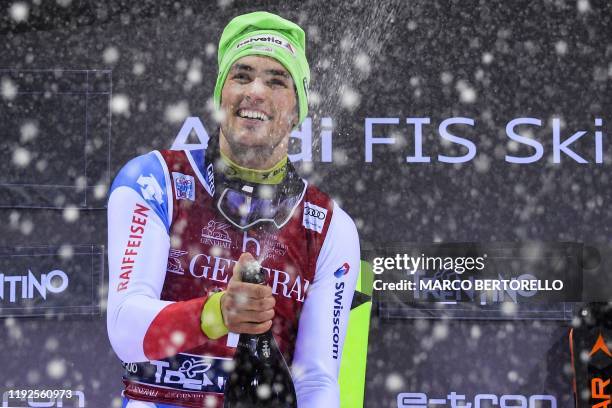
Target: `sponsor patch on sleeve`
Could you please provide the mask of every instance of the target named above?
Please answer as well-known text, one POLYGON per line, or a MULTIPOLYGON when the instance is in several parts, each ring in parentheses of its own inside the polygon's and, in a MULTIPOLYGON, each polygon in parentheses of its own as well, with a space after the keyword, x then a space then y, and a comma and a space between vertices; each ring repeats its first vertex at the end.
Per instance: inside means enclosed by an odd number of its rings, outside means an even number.
POLYGON ((336 278, 341 278, 348 273, 350 269, 350 266, 346 261, 342 266, 335 271, 334 274, 336 278))
POLYGON ((140 187, 141 194, 145 200, 151 201, 155 201, 159 204, 163 204, 164 200, 163 197, 164 193, 162 188, 157 180, 153 174, 149 174, 149 176, 144 176, 146 175, 142 174, 138 177, 137 182, 140 187))
POLYGON ((322 233, 323 228, 327 214, 327 209, 318 206, 309 202, 305 202, 304 206, 303 225, 305 228, 313 230, 319 233, 322 233))
POLYGON ((192 176, 176 172, 172 172, 172 175, 174 182, 175 195, 177 200, 183 199, 187 199, 193 201, 195 200, 195 186, 194 177, 192 176))

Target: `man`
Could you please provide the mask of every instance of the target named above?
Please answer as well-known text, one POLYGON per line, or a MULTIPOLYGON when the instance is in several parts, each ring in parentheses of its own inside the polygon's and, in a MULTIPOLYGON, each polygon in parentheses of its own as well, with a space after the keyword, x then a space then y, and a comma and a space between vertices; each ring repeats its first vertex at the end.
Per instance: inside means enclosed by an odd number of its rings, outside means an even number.
POLYGON ((109 244, 109 288, 107 326, 111 345, 126 367, 124 407, 179 407, 223 406, 224 385, 231 372, 238 333, 261 334, 270 328, 286 362, 290 365, 299 407, 339 407, 337 376, 351 302, 359 269, 359 241, 353 221, 329 197, 299 177, 287 157, 289 135, 307 116, 307 92, 309 69, 305 54, 305 34, 298 25, 270 13, 258 12, 235 17, 225 28, 219 43, 219 73, 215 89, 215 101, 223 116, 218 137, 211 138, 206 151, 156 151, 133 159, 120 172, 113 183, 108 204, 109 244), (267 286, 242 282, 238 270, 257 258, 266 274, 267 286))

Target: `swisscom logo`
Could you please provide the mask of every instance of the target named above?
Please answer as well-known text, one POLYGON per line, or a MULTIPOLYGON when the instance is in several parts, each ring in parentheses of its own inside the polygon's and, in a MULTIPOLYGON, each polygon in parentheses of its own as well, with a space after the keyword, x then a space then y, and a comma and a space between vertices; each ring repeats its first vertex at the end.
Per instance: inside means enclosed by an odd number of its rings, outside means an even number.
MULTIPOLYGON (((337 281, 334 286, 335 290, 334 297, 334 301, 332 319, 332 358, 337 360, 340 355, 340 332, 341 314, 344 307, 342 303, 345 283, 343 280, 337 281)), ((337 278, 342 278, 349 270, 349 264, 345 262, 345 263, 333 273, 337 278)))
POLYGON ((349 264, 345 262, 342 266, 335 271, 334 274, 336 278, 340 278, 348 273, 350 268, 349 264))

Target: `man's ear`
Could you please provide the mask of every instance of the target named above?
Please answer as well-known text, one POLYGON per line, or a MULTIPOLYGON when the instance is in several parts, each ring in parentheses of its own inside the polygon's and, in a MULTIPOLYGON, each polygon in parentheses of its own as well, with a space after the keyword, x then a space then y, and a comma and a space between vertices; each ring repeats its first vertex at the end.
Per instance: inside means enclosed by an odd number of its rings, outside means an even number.
POLYGON ((299 107, 296 107, 296 109, 292 114, 291 118, 289 120, 293 129, 295 129, 299 120, 299 107))
POLYGON ((297 127, 299 120, 300 113, 299 109, 300 109, 298 94, 297 89, 295 83, 294 84, 294 91, 296 102, 294 114, 294 118, 292 121, 292 129, 294 129, 297 127))
POLYGON ((299 106, 295 107, 297 108, 295 112, 294 113, 294 117, 292 123, 294 129, 298 126, 299 120, 299 106))

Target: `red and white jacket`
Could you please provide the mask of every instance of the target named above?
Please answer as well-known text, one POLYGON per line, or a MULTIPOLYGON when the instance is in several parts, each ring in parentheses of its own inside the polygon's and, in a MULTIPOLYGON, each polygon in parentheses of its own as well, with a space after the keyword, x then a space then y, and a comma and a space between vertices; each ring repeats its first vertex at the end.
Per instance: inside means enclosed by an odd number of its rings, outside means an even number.
POLYGON ((200 314, 209 295, 226 287, 238 258, 244 252, 250 252, 263 266, 276 301, 272 330, 280 349, 291 368, 299 407, 339 407, 339 393, 337 380, 343 343, 359 267, 360 253, 357 231, 352 220, 333 200, 313 186, 306 184, 302 200, 295 209, 289 222, 280 229, 257 227, 244 231, 234 227, 217 211, 214 199, 214 174, 211 163, 206 163, 205 150, 186 151, 155 151, 131 160, 120 171, 112 185, 108 206, 109 291, 107 313, 108 334, 113 348, 125 366, 125 394, 128 398, 187 407, 202 407, 212 398, 222 407, 224 385, 238 336, 231 333, 216 340, 208 339, 200 329, 200 314))

